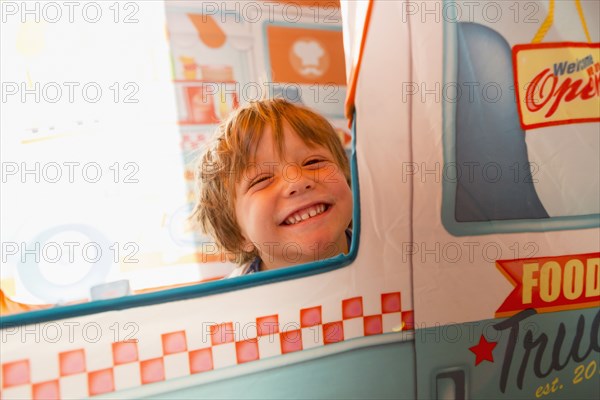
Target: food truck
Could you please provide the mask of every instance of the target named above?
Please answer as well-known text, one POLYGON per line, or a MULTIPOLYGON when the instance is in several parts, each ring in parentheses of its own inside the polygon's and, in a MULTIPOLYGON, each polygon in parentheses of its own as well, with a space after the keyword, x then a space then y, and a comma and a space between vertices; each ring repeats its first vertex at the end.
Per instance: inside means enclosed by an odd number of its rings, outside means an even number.
POLYGON ((2 2, 2 234, 0 398, 292 398, 547 399, 599 398, 600 388, 600 3, 593 1, 314 1, 234 2, 169 0, 164 2, 2 2), (353 201, 352 239, 349 254, 311 263, 226 279, 234 266, 209 237, 186 228, 193 198, 195 157, 221 120, 238 106, 266 96, 280 96, 317 110, 333 124, 350 158, 353 201))

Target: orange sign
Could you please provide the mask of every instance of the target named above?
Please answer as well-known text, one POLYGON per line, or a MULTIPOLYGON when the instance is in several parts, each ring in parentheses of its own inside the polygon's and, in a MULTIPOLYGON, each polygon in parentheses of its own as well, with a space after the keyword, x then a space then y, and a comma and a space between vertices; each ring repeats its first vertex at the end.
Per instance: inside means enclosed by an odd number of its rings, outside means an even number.
POLYGON ((321 84, 335 84, 342 85, 346 84, 344 51, 343 46, 342 32, 335 30, 293 28, 281 26, 268 26, 267 31, 268 47, 273 81, 282 83, 321 84))
POLYGON ((188 14, 188 16, 198 33, 200 39, 208 48, 219 48, 225 43, 227 38, 225 33, 214 18, 209 15, 199 14, 188 14))
POLYGON ((521 125, 525 129, 533 129, 545 126, 600 121, 600 43, 539 43, 537 44, 518 45, 513 48, 513 66, 517 101, 521 125))
POLYGON ((590 254, 571 255, 511 260, 498 260, 495 265, 515 287, 496 312, 496 317, 507 317, 529 308, 533 308, 540 312, 545 312, 593 307, 600 307, 600 253, 588 253, 590 254))

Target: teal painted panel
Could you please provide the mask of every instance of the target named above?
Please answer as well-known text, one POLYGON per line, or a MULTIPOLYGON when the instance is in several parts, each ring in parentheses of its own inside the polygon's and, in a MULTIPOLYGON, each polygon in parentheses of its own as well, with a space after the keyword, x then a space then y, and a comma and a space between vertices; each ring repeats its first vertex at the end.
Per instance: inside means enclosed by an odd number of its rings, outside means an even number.
POLYGON ((207 384, 161 394, 149 398, 164 399, 374 399, 406 399, 415 398, 414 342, 410 341, 382 345, 348 351, 283 367, 207 384))
POLYGON ((417 352, 418 399, 448 399, 455 398, 478 399, 527 399, 546 398, 550 400, 600 399, 600 308, 588 308, 576 310, 537 314, 531 309, 505 319, 493 319, 417 330, 414 335, 417 352), (479 361, 475 353, 480 353, 479 361))

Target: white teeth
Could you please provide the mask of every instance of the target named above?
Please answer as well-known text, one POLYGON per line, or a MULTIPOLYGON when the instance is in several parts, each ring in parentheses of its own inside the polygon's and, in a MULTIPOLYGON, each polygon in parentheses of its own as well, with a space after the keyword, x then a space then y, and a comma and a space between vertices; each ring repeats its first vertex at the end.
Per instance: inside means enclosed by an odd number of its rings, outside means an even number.
POLYGON ((327 207, 323 204, 319 204, 303 211, 303 214, 295 213, 289 217, 285 220, 285 224, 292 225, 318 215, 324 212, 327 207))

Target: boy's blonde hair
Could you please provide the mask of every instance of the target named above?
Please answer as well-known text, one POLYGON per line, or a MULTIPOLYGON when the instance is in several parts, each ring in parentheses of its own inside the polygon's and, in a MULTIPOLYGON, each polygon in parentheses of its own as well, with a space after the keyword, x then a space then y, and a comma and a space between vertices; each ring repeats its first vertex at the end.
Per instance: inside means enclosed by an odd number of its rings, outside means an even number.
POLYGON ((243 264, 259 256, 256 249, 249 251, 242 247, 245 241, 235 215, 235 186, 241 179, 254 158, 260 140, 266 128, 270 127, 280 157, 284 151, 283 123, 286 122, 308 147, 322 146, 329 150, 333 156, 335 162, 344 174, 349 185, 351 181, 349 163, 340 139, 331 124, 322 116, 304 107, 293 104, 283 99, 271 99, 253 102, 233 112, 218 128, 217 132, 200 157, 196 175, 199 192, 198 199, 191 216, 192 222, 200 226, 205 233, 211 235, 216 241, 221 250, 232 254, 238 263, 243 264))

